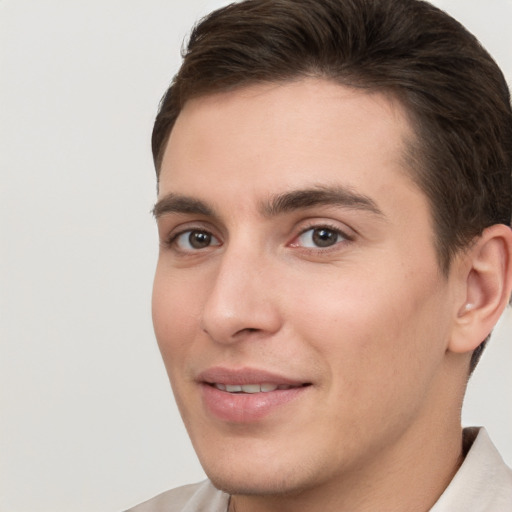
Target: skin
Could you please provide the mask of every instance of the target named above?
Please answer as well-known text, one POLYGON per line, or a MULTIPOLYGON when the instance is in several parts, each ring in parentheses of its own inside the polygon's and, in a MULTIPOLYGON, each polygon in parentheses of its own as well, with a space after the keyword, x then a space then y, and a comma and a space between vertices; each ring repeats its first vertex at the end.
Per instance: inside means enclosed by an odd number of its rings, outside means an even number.
POLYGON ((439 270, 430 211, 426 198, 411 179, 404 158, 406 142, 414 135, 400 106, 384 95, 352 90, 320 79, 307 79, 290 83, 254 86, 231 92, 194 99, 186 104, 171 134, 163 160, 156 213, 161 247, 154 285, 153 316, 156 335, 180 411, 202 465, 214 484, 232 494, 230 510, 247 511, 428 511, 446 487, 461 462, 460 409, 466 381, 470 347, 460 341, 460 311, 467 302, 468 258, 455 261, 446 277, 439 270), (223 421, 204 406, 200 373, 217 366, 244 371, 248 367, 275 373, 308 384, 298 397, 253 421, 223 421), (299 189, 286 208, 276 206, 275 196, 288 196, 299 189), (199 236, 202 246, 190 246, 190 234, 199 236), (452 340, 459 340, 458 350, 451 350, 452 340), (316 246, 325 234, 326 246, 316 246))

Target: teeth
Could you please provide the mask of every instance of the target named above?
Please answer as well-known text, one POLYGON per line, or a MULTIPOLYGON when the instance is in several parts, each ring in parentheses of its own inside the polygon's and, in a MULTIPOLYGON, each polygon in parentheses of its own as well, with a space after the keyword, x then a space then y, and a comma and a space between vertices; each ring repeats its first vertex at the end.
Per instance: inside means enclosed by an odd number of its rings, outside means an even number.
POLYGON ((241 390, 245 393, 257 393, 261 392, 261 388, 259 384, 251 384, 249 385, 243 385, 241 386, 241 390))
POLYGON ((293 386, 287 385, 278 385, 269 383, 259 384, 233 385, 215 383, 214 387, 222 391, 233 393, 245 393, 252 394, 262 392, 269 392, 277 390, 286 390, 291 388, 293 386))
POLYGON ((241 392, 242 390, 242 386, 238 385, 226 385, 226 391, 231 392, 229 393, 241 392))

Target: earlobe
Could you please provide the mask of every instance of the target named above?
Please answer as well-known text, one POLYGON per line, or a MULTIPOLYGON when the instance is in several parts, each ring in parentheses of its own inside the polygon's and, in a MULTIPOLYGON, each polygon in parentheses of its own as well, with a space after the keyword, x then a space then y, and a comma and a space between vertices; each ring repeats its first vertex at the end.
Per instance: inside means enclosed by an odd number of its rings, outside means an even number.
POLYGON ((453 352, 460 353, 472 352, 490 333, 501 315, 509 300, 512 287, 512 230, 506 225, 495 225, 486 229, 465 254, 463 260, 463 269, 461 276, 464 291, 463 299, 459 305, 454 328, 448 349, 453 352))

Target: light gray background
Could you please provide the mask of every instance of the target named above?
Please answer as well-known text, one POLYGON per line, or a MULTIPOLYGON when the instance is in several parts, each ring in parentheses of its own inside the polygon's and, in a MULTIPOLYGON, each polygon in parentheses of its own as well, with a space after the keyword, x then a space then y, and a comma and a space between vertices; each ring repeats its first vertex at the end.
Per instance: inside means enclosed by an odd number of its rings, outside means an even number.
MULTIPOLYGON (((203 478, 175 407, 153 336, 150 315, 151 282, 157 254, 156 231, 150 213, 156 190, 148 142, 157 104, 179 63, 179 45, 197 17, 226 2, 201 0, 6 0, 0 1, 0 403, 0 512, 87 512, 120 510, 173 486, 203 478)), ((508 463, 512 465, 512 314, 508 311, 470 386, 464 413, 465 424, 486 424, 508 463)), ((479 36, 512 80, 512 0, 440 0, 436 3, 451 12, 479 36)))

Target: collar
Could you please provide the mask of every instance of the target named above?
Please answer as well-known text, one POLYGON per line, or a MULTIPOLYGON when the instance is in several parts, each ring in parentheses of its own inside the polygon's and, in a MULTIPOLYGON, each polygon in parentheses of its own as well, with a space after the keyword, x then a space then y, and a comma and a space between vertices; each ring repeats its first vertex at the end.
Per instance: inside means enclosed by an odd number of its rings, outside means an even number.
POLYGON ((504 462, 485 429, 480 427, 471 427, 464 429, 464 447, 467 453, 463 463, 447 488, 433 507, 430 512, 477 512, 503 512, 507 510, 512 510, 512 471, 504 462))

